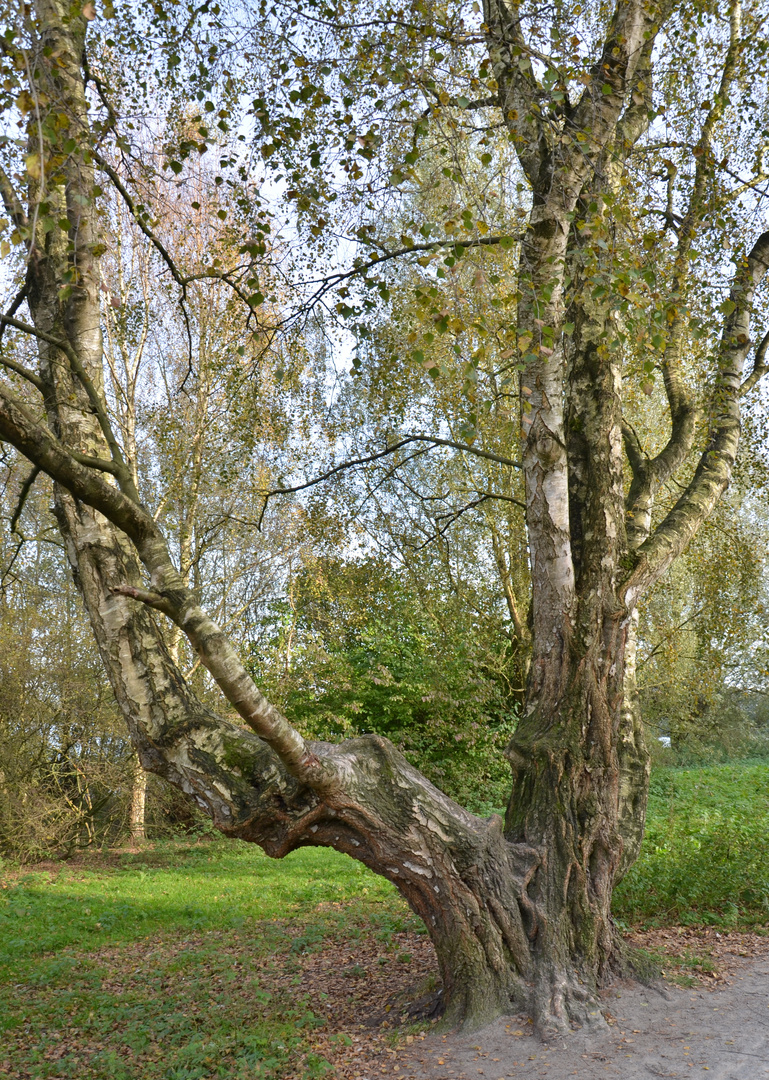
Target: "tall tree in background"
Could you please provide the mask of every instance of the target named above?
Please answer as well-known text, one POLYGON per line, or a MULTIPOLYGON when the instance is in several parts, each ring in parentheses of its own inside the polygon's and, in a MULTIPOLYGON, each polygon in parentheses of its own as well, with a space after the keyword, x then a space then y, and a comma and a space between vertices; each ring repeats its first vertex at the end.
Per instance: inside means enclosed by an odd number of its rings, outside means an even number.
MULTIPOLYGON (((514 258, 515 342, 521 429, 503 455, 473 444, 481 416, 470 417, 460 439, 428 435, 522 473, 532 588, 531 658, 522 717, 507 750, 513 783, 506 818, 477 819, 431 785, 382 737, 366 736, 333 744, 308 741, 258 692, 234 647, 185 581, 162 529, 145 506, 105 405, 100 310, 98 201, 105 183, 115 185, 184 294, 200 275, 228 282, 257 314, 266 298, 265 230, 254 191, 233 181, 232 215, 243 215, 242 262, 229 270, 219 256, 185 273, 160 242, 145 203, 103 149, 112 140, 130 157, 129 125, 148 83, 140 56, 136 84, 110 67, 124 30, 108 28, 90 52, 85 34, 95 6, 43 0, 9 15, 2 59, 8 107, 25 134, 6 139, 2 193, 13 239, 25 252, 25 284, 1 321, 38 342, 37 372, 5 350, 0 388, 0 436, 56 481, 56 513, 106 668, 143 765, 193 795, 222 832, 258 843, 276 857, 304 844, 333 845, 390 879, 424 920, 438 953, 448 1021, 475 1026, 516 1005, 530 1009, 540 1026, 562 1028, 595 1015, 595 992, 620 955, 609 909, 613 884, 641 846, 648 771, 633 683, 636 607, 709 516, 729 481, 738 446, 740 397, 764 373, 764 348, 745 379, 760 286, 769 263, 769 233, 736 250, 730 288, 710 301, 715 247, 754 227, 764 169, 753 136, 767 127, 760 4, 744 19, 736 0, 724 8, 617 0, 613 8, 535 8, 489 0, 481 23, 462 10, 415 3, 406 11, 356 6, 354 24, 320 3, 301 26, 296 13, 267 7, 251 28, 218 23, 218 10, 155 8, 158 27, 149 67, 163 63, 171 96, 185 78, 203 105, 199 117, 182 117, 168 166, 175 175, 211 135, 206 112, 226 124, 242 94, 243 63, 253 60, 266 87, 273 75, 288 105, 272 113, 261 97, 253 105, 265 135, 261 154, 293 182, 298 226, 327 246, 335 175, 346 172, 365 211, 377 212, 374 180, 363 172, 380 151, 393 171, 382 201, 402 183, 414 154, 377 122, 354 132, 369 107, 382 111, 390 87, 415 146, 435 113, 456 134, 476 105, 503 124, 518 162, 523 211, 516 235, 488 236, 474 214, 404 231, 399 248, 380 238, 374 220, 359 226, 368 255, 350 270, 365 282, 357 301, 337 274, 318 288, 326 296, 335 285, 341 311, 372 310, 371 289, 390 295, 376 268, 400 255, 440 253, 450 270, 467 247, 496 242, 514 258), (159 612, 181 630, 246 728, 213 712, 182 678, 156 621, 159 612), (647 449, 638 417, 622 412, 633 379, 652 393, 659 373, 670 413, 669 436, 659 448, 647 449), (660 488, 683 469, 682 494, 660 521, 653 512, 660 488), (686 82, 664 61, 674 51, 697 58, 699 78, 686 82), (704 402, 694 396, 688 369, 708 376, 704 402), (327 160, 334 124, 341 132, 336 174, 327 160), (322 47, 331 39, 348 60, 331 64, 322 47), (291 155, 301 150, 310 160, 291 174, 291 155), (222 89, 218 106, 207 97, 215 74, 222 89), (269 38, 275 57, 254 55, 269 38), (475 99, 455 90, 465 76, 475 99)), ((436 332, 462 334, 443 309, 442 266, 421 290, 436 332)), ((121 11, 141 40, 143 13, 121 11)), ((432 370, 431 355, 422 347, 412 358, 432 370)))

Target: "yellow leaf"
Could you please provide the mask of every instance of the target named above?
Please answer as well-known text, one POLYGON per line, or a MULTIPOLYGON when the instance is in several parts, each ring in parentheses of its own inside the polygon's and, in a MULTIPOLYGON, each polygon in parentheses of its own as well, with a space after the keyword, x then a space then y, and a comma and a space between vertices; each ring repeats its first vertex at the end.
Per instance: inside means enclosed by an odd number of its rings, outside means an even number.
POLYGON ((35 105, 34 99, 28 91, 22 90, 16 98, 16 104, 20 111, 25 115, 33 110, 35 105))
POLYGON ((41 176, 41 167, 39 154, 33 154, 26 155, 26 163, 25 161, 27 175, 33 179, 39 180, 41 176))

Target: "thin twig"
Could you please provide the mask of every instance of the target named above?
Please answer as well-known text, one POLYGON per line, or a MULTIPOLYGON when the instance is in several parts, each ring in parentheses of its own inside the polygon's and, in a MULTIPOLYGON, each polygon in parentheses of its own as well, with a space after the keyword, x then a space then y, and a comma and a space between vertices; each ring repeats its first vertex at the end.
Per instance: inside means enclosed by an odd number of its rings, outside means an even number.
POLYGON ((10 529, 11 533, 16 532, 16 528, 27 498, 30 491, 41 470, 39 466, 33 465, 32 469, 23 483, 20 490, 18 501, 10 522, 10 529))

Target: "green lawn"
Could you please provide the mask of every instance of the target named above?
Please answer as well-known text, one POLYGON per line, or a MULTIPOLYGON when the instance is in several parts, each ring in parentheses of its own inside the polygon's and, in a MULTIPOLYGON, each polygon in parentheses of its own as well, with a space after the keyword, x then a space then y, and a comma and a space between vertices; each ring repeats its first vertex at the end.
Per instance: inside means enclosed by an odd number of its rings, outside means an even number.
POLYGON ((625 924, 642 926, 711 924, 737 928, 769 922, 769 764, 765 760, 695 768, 656 770, 652 776, 646 837, 641 857, 615 892, 614 912, 625 924))
POLYGON ((165 930, 185 932, 243 928, 247 920, 258 922, 277 918, 306 917, 318 904, 359 898, 373 905, 395 894, 392 886, 353 860, 329 850, 303 849, 280 861, 270 860, 255 846, 236 841, 215 840, 198 844, 169 844, 137 856, 128 855, 108 860, 103 866, 80 863, 70 869, 65 862, 54 873, 30 871, 3 888, 0 900, 0 966, 13 965, 17 974, 26 974, 41 955, 82 947, 96 948, 107 942, 118 944, 139 940, 165 930))
MULTIPOLYGON (((350 859, 327 850, 307 849, 275 863, 250 844, 216 840, 158 845, 140 855, 111 854, 0 876, 0 1075, 15 1078, 114 1080, 201 1080, 324 1076, 329 1068, 316 1034, 320 1023, 309 1004, 303 956, 349 939, 388 941, 395 931, 416 929, 418 924, 389 884, 350 859)), ((769 922, 769 763, 752 762, 693 769, 659 769, 653 775, 646 843, 641 858, 616 893, 615 913, 628 926, 714 923, 736 928, 769 922)))
POLYGON ((250 1078, 282 1076, 299 1065, 301 1077, 323 1076, 328 1070, 324 1057, 312 1051, 313 1033, 319 1022, 309 1007, 296 957, 326 941, 378 926, 380 935, 414 921, 390 885, 343 855, 321 849, 300 850, 279 863, 268 859, 255 846, 219 840, 195 844, 171 844, 140 855, 116 857, 20 875, 9 873, 0 890, 0 1075, 41 1078, 89 1077, 95 1080, 190 1080, 205 1077, 250 1078), (356 899, 354 915, 344 901, 356 899))

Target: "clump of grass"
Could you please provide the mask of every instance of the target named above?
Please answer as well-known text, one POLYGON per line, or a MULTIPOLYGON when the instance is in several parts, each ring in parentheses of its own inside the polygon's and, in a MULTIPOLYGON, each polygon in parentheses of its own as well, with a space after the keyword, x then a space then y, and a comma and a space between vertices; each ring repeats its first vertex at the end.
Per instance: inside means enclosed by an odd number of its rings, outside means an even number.
POLYGON ((734 928, 764 923, 769 919, 769 793, 769 763, 765 761, 682 769, 664 768, 653 771, 646 834, 641 857, 615 892, 614 913, 624 923, 642 926, 711 924, 734 928))
POLYGON ((646 985, 652 985, 662 978, 664 957, 659 951, 636 947, 627 948, 624 958, 627 973, 646 985))

